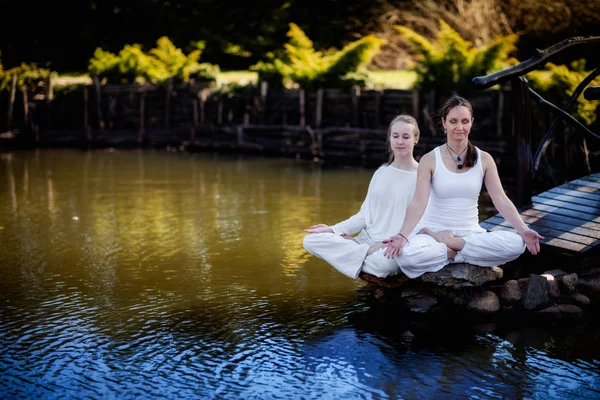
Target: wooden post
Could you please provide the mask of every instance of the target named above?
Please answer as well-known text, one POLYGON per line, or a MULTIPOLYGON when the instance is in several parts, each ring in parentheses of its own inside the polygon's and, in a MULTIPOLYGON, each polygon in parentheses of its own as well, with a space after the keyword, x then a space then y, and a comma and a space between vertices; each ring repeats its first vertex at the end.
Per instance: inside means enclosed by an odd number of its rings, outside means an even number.
POLYGON ((299 94, 299 104, 300 122, 300 126, 303 126, 302 127, 306 125, 305 108, 305 93, 304 89, 300 89, 299 94))
POLYGON ((420 106, 419 108, 420 100, 420 90, 416 88, 415 87, 412 91, 412 114, 414 118, 418 121, 420 117, 420 106))
POLYGON ((315 117, 315 124, 316 128, 320 128, 322 120, 323 97, 323 93, 324 93, 322 88, 321 88, 317 90, 316 108, 315 117))
POLYGON ((503 134, 503 128, 502 123, 503 119, 504 103, 504 94, 502 90, 501 89, 497 91, 498 95, 497 96, 498 105, 497 110, 497 120, 496 124, 497 126, 497 136, 502 138, 503 134))
POLYGON ((359 100, 361 95, 361 91, 360 87, 356 86, 355 85, 352 89, 351 94, 351 100, 353 109, 352 118, 352 122, 353 126, 358 126, 359 106, 359 100))
POLYGON ((374 116, 375 122, 375 126, 373 127, 378 128, 380 125, 381 113, 382 93, 381 91, 377 91, 376 95, 375 96, 375 118, 374 116))
POLYGON ((239 126, 238 124, 237 129, 237 145, 239 146, 243 145, 244 141, 244 133, 243 135, 244 130, 243 126, 239 126))
POLYGON ((171 97, 171 93, 173 89, 173 81, 171 77, 167 82, 166 96, 165 103, 165 127, 168 128, 170 127, 170 111, 171 97))
POLYGON ((13 111, 16 93, 17 79, 17 78, 16 74, 13 74, 12 79, 10 95, 8 108, 7 115, 7 131, 11 131, 10 130, 12 126, 13 111))
POLYGON ((46 127, 46 128, 50 128, 51 122, 50 109, 50 105, 53 99, 53 83, 52 74, 49 74, 48 77, 45 89, 45 94, 44 111, 43 116, 44 114, 43 120, 42 120, 46 127))
POLYGON ((268 86, 268 82, 262 80, 261 85, 260 101, 261 107, 261 123, 264 124, 266 119, 266 108, 267 102, 268 86))
POLYGON ((217 121, 218 125, 221 125, 222 123, 223 105, 223 101, 221 96, 219 96, 219 98, 217 106, 217 121))
POLYGON ((88 113, 89 101, 89 95, 87 86, 83 88, 83 109, 84 127, 85 135, 88 145, 91 141, 91 132, 89 124, 89 117, 88 113))
POLYGON ((513 100, 513 133, 517 141, 517 147, 516 152, 517 158, 516 187, 517 191, 514 205, 521 206, 531 205, 533 172, 531 146, 531 102, 529 96, 528 84, 526 79, 522 77, 511 80, 513 100))
POLYGON ((111 94, 109 94, 108 97, 109 104, 108 113, 108 125, 109 129, 113 129, 113 121, 114 111, 116 104, 117 100, 117 96, 113 98, 111 94))
POLYGON ((194 99, 192 100, 193 120, 193 127, 191 131, 190 142, 194 142, 196 138, 196 131, 198 127, 198 100, 194 99))
POLYGON ((97 76, 94 76, 93 79, 95 89, 96 97, 96 111, 98 122, 100 128, 103 129, 105 128, 105 123, 103 117, 101 105, 101 88, 99 80, 97 76))
POLYGON ((200 119, 200 123, 203 124, 205 123, 205 103, 207 98, 206 93, 205 91, 201 91, 199 95, 199 105, 200 119))
POLYGON ((24 125, 27 126, 29 125, 29 109, 28 96, 26 87, 22 87, 21 90, 23 103, 24 119, 24 125))
POLYGON ((243 125, 245 126, 249 126, 250 122, 250 105, 247 105, 244 114, 244 118, 243 125))
POLYGON ((146 93, 142 92, 140 97, 139 114, 139 127, 137 140, 139 144, 143 143, 145 136, 145 101, 146 93))

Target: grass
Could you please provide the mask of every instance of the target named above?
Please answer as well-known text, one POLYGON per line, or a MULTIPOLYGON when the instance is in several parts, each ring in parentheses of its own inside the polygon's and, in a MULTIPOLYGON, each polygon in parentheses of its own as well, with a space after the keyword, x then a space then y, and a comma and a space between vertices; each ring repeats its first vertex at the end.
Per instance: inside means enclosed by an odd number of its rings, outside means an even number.
POLYGON ((416 75, 414 72, 406 70, 379 70, 375 71, 369 71, 369 74, 373 82, 373 86, 378 89, 410 89, 413 87, 416 80, 416 75))
MULTIPOLYGON (((416 77, 415 72, 404 70, 378 70, 369 72, 373 88, 378 89, 409 89, 413 87, 416 77)), ((236 71, 223 71, 219 73, 218 80, 219 84, 237 83, 241 85, 256 84, 259 76, 256 72, 247 70, 238 70, 236 71)), ((63 74, 57 77, 54 83, 59 86, 65 86, 75 84, 91 84, 92 82, 87 73, 71 73, 67 74, 63 74)))

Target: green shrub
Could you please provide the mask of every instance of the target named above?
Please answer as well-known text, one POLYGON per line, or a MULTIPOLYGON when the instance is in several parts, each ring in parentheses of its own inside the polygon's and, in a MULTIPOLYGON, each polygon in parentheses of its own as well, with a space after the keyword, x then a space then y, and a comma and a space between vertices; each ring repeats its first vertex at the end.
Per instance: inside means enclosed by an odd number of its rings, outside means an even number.
POLYGON ((142 83, 149 82, 153 83, 162 82, 172 78, 177 82, 206 81, 215 81, 219 70, 218 66, 206 63, 198 63, 202 50, 202 42, 198 42, 197 49, 186 55, 165 36, 157 40, 157 46, 146 53, 142 49, 139 44, 127 45, 116 55, 98 48, 89 63, 88 71, 109 83, 142 83))
POLYGON ((414 70, 417 75, 416 85, 425 88, 434 88, 443 92, 459 91, 464 92, 474 91, 471 81, 474 77, 485 75, 491 72, 505 68, 510 62, 509 55, 514 49, 519 36, 514 34, 505 36, 498 36, 489 44, 478 47, 472 46, 471 42, 463 39, 458 33, 442 20, 439 20, 440 28, 434 40, 430 40, 409 28, 402 26, 395 27, 402 37, 407 41, 418 58, 414 70))
MULTIPOLYGON (((526 75, 531 87, 546 99, 561 107, 563 106, 579 84, 588 76, 591 71, 585 71, 585 60, 581 59, 570 64, 570 68, 565 65, 556 65, 552 63, 547 63, 543 70, 532 71, 526 75)), ((583 120, 587 125, 591 125, 596 119, 596 110, 600 102, 598 101, 588 101, 581 94, 572 108, 570 109, 571 114, 583 120)), ((600 78, 596 78, 591 85, 600 85, 600 78)))
POLYGON ((364 86, 367 82, 368 77, 365 67, 379 51, 384 41, 372 35, 367 36, 346 46, 341 50, 333 49, 325 53, 315 50, 312 42, 296 24, 291 23, 287 35, 290 39, 284 46, 284 50, 274 53, 269 53, 266 60, 253 65, 250 69, 258 72, 260 81, 267 81, 272 85, 279 86, 293 82, 308 90, 319 87, 344 87, 358 84, 364 86))
POLYGON ((43 93, 47 81, 51 74, 56 75, 50 69, 40 68, 34 63, 21 63, 21 65, 4 71, 0 68, 0 90, 10 90, 12 84, 13 76, 17 75, 17 87, 32 93, 43 93))

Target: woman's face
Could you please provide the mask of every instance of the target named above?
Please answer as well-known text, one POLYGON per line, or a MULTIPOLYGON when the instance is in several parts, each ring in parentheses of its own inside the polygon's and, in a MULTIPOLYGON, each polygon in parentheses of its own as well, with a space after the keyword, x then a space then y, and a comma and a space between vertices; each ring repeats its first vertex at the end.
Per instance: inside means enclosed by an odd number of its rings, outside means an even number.
POLYGON ((400 121, 392 124, 390 136, 390 147, 396 158, 412 155, 415 146, 419 139, 415 135, 415 129, 413 125, 400 121))
POLYGON ((456 106, 450 110, 445 119, 442 117, 442 124, 447 131, 448 139, 452 139, 457 141, 461 141, 467 139, 470 133, 473 121, 471 113, 467 107, 463 106, 456 106))

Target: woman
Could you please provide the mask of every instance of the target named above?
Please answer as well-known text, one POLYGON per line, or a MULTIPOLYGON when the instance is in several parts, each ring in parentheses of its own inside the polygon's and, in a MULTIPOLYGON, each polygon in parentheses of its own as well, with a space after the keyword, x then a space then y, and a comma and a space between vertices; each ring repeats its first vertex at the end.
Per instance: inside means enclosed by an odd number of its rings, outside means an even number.
MULTIPOLYGON (((398 266, 396 262, 385 257, 382 241, 398 231, 403 221, 406 208, 414 194, 417 176, 416 172, 418 164, 413 157, 413 150, 419 139, 419 131, 417 121, 409 115, 398 115, 390 124, 387 135, 387 146, 391 153, 387 165, 381 166, 374 174, 370 183, 367 195, 358 213, 346 220, 332 226, 321 224, 315 225, 305 230, 304 248, 312 254, 323 259, 345 275, 356 279, 361 271, 380 277, 385 277, 398 272, 398 266), (348 236, 360 231, 357 237, 348 236)), ((439 244, 441 248, 445 249, 445 245, 439 244)))
POLYGON ((515 207, 503 190, 494 159, 487 153, 470 144, 469 137, 474 118, 471 104, 463 98, 454 95, 446 102, 441 111, 441 121, 447 136, 447 142, 423 156, 418 167, 416 193, 408 208, 402 227, 397 234, 382 242, 388 246, 383 254, 389 258, 395 258, 402 272, 410 278, 415 278, 426 272, 438 271, 450 262, 464 262, 475 265, 488 267, 500 265, 513 260, 523 253, 526 247, 534 255, 540 251, 539 240, 544 238, 526 226, 515 207), (482 184, 484 183, 496 209, 515 229, 517 233, 505 231, 487 232, 479 226, 478 199, 482 184), (445 244, 446 260, 436 265, 418 264, 427 254, 437 259, 441 258, 439 243, 445 244))

